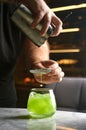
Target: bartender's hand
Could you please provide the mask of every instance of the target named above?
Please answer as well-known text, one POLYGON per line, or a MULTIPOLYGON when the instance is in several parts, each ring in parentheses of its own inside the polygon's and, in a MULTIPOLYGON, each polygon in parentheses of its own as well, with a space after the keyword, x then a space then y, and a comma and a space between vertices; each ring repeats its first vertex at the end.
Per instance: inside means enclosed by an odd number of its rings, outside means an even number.
MULTIPOLYGON (((34 68, 38 69, 37 68, 41 69, 42 68, 51 68, 51 72, 47 73, 49 74, 44 74, 42 78, 42 82, 44 84, 48 84, 56 82, 58 82, 62 81, 63 76, 64 78, 64 73, 61 68, 56 61, 52 60, 48 60, 46 61, 42 61, 38 63, 37 62, 34 66, 34 68)), ((37 82, 40 82, 41 81, 40 78, 41 80, 40 74, 35 74, 34 76, 37 82)))
POLYGON ((43 26, 41 30, 41 35, 45 35, 45 34, 47 31, 49 27, 49 25, 52 25, 54 28, 53 34, 50 36, 54 37, 52 36, 58 36, 62 29, 62 21, 54 14, 56 13, 53 13, 46 3, 45 4, 44 0, 20 0, 25 4, 26 4, 29 9, 33 12, 35 18, 33 22, 32 23, 32 27, 35 28, 41 21, 43 25, 43 26))
POLYGON ((62 29, 62 21, 54 14, 56 13, 53 13, 49 7, 45 2, 44 0, 1 0, 1 2, 4 2, 18 4, 23 4, 27 6, 32 12, 35 18, 33 22, 32 23, 32 27, 35 28, 41 21, 43 25, 43 26, 41 30, 41 35, 45 35, 49 27, 49 25, 52 25, 54 28, 53 34, 50 36, 54 37, 52 36, 58 36, 62 29))

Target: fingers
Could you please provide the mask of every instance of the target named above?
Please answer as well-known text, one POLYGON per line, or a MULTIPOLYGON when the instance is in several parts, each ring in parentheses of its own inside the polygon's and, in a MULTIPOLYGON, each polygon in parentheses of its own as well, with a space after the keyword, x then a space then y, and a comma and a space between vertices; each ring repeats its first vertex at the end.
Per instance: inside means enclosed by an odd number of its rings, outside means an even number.
POLYGON ((43 36, 46 34, 48 29, 50 25, 53 26, 54 30, 53 28, 53 33, 51 35, 52 37, 57 36, 59 35, 62 30, 62 21, 57 17, 53 14, 52 17, 50 12, 49 12, 50 13, 46 13, 45 15, 41 13, 40 13, 37 15, 32 23, 32 27, 35 28, 42 20, 42 28, 40 34, 43 36))
POLYGON ((42 81, 40 75, 35 75, 35 78, 37 82, 45 84, 49 84, 57 82, 61 82, 64 74, 62 71, 61 75, 55 75, 51 76, 45 75, 42 76, 42 81))
POLYGON ((52 60, 47 60, 49 61, 43 61, 35 65, 38 65, 35 67, 39 68, 37 67, 42 68, 51 68, 51 72, 50 72, 47 74, 43 74, 42 77, 42 81, 41 79, 41 75, 39 74, 35 74, 34 76, 37 82, 42 82, 40 83, 48 84, 56 82, 58 82, 62 81, 62 80, 64 76, 64 72, 63 72, 61 67, 60 67, 56 61, 52 60))
POLYGON ((39 23, 43 23, 42 24, 41 32, 40 32, 43 37, 47 32, 48 29, 50 25, 53 26, 54 30, 53 28, 53 34, 51 35, 52 37, 57 36, 59 35, 62 30, 62 21, 51 11, 49 7, 45 5, 45 9, 41 10, 37 12, 36 11, 35 17, 32 23, 32 27, 35 28, 36 28, 36 27, 39 23))
POLYGON ((58 66, 57 68, 48 74, 48 78, 49 76, 51 78, 52 76, 52 81, 57 82, 63 81, 62 80, 62 79, 64 76, 65 75, 61 68, 61 67, 58 66))
POLYGON ((31 25, 33 29, 34 28, 40 23, 44 16, 45 15, 41 12, 39 12, 35 17, 35 18, 32 23, 31 25))
POLYGON ((51 36, 54 37, 54 36, 58 36, 62 30, 62 26, 63 24, 61 20, 57 17, 54 15, 53 19, 52 17, 52 22, 51 23, 53 24, 50 24, 54 27, 53 32, 51 36))
POLYGON ((52 69, 52 71, 48 74, 49 76, 54 75, 58 75, 62 72, 62 68, 59 66, 56 68, 52 69))
POLYGON ((35 74, 34 76, 37 82, 44 83, 44 84, 48 84, 56 82, 61 82, 64 76, 64 72, 62 71, 61 67, 58 67, 58 68, 54 70, 55 71, 48 73, 50 74, 44 74, 43 73, 42 78, 40 74, 35 74))
POLYGON ((51 24, 51 14, 47 12, 48 13, 40 12, 36 15, 36 16, 34 20, 31 25, 33 27, 31 28, 36 28, 36 27, 42 20, 42 27, 40 33, 43 37, 46 33, 48 29, 50 24, 51 24))
POLYGON ((44 22, 42 24, 41 34, 43 37, 46 33, 51 23, 51 17, 50 13, 49 13, 45 15, 43 19, 44 22))
POLYGON ((54 27, 54 30, 52 36, 51 34, 52 37, 55 36, 59 35, 60 31, 61 33, 62 27, 62 23, 60 19, 56 16, 54 12, 52 12, 52 11, 49 7, 45 2, 44 0, 34 0, 34 2, 31 0, 30 0, 27 2, 26 3, 28 7, 31 11, 35 17, 34 18, 33 22, 32 23, 32 27, 35 28, 41 21, 42 25, 42 28, 40 33, 44 36, 46 33, 50 25, 54 27))

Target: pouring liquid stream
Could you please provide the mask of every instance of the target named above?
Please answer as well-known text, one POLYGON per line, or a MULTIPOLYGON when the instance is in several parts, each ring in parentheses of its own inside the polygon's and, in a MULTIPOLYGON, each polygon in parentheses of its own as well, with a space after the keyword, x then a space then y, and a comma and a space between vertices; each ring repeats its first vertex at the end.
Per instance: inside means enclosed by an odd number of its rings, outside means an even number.
POLYGON ((43 76, 42 78, 43 74, 40 74, 40 87, 43 87, 42 81, 43 79, 43 76))

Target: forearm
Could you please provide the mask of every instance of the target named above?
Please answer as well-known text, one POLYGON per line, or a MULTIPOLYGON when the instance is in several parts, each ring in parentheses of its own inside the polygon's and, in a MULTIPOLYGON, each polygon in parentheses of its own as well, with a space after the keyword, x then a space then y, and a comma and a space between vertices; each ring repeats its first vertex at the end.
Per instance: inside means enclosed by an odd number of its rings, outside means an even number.
POLYGON ((41 61, 49 60, 49 46, 47 42, 46 42, 40 47, 38 47, 29 40, 25 40, 24 47, 25 45, 25 58, 26 66, 30 68, 35 64, 40 62, 41 61))

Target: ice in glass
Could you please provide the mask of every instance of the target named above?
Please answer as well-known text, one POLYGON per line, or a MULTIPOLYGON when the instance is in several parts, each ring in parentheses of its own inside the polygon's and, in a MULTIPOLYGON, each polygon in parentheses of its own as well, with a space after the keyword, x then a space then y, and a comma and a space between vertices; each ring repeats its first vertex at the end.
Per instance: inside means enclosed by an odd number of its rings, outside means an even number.
POLYGON ((41 118, 51 116, 56 112, 56 104, 54 94, 52 89, 44 88, 35 88, 33 89, 32 89, 28 99, 27 106, 27 110, 28 108, 29 114, 32 116, 30 117, 37 118, 41 118))

